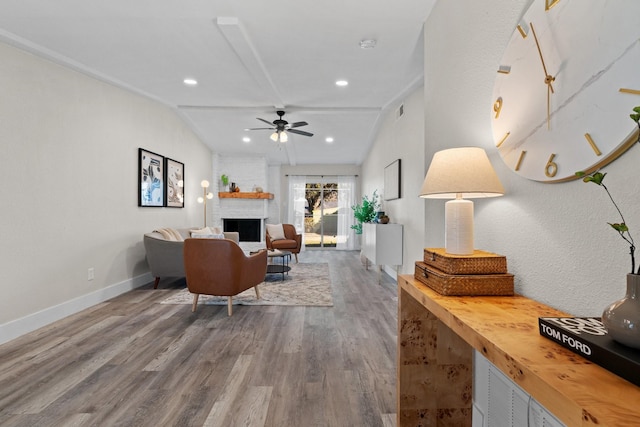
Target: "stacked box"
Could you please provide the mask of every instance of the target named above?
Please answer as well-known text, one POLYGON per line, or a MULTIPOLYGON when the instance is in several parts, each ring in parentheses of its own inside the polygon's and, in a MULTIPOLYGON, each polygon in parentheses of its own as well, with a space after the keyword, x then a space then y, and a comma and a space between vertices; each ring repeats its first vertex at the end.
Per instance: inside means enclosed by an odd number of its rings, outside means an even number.
POLYGON ((514 276, 507 272, 506 257, 496 254, 479 250, 470 255, 455 255, 446 253, 444 248, 424 248, 424 261, 416 261, 414 277, 440 294, 447 295, 469 296, 474 295, 514 295, 514 276))

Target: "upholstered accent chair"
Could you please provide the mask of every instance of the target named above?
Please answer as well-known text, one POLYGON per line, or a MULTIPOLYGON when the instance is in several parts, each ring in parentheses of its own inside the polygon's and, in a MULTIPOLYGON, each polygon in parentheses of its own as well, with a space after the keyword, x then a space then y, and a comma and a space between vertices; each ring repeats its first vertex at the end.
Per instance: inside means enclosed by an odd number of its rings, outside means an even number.
POLYGON ((291 224, 267 224, 266 229, 266 245, 267 249, 272 250, 276 249, 288 251, 295 255, 296 263, 298 262, 298 253, 301 251, 302 235, 297 233, 295 227, 291 224))
POLYGON ((232 316, 232 297, 254 286, 257 299, 260 298, 258 286, 265 278, 267 267, 267 251, 263 250, 247 257, 238 244, 228 239, 197 239, 189 238, 184 241, 184 250, 183 255, 187 286, 189 291, 194 294, 192 310, 194 313, 197 308, 198 298, 200 294, 228 297, 228 315, 232 316))

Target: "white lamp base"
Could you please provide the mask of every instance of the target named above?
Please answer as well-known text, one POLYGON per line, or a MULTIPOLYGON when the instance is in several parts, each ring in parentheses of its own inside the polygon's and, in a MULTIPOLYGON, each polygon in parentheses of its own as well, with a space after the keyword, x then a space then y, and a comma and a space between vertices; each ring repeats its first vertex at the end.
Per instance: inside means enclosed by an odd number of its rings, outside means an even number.
POLYGON ((446 253, 458 255, 469 255, 474 253, 474 247, 473 202, 468 200, 460 199, 454 199, 445 203, 445 249, 446 253))

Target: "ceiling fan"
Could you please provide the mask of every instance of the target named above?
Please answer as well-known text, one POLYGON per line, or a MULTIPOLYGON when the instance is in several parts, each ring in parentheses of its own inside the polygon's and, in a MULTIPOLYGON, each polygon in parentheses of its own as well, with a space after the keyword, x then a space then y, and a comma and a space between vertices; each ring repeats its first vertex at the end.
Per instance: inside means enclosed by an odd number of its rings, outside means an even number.
POLYGON ((274 131, 270 138, 276 142, 287 142, 288 140, 287 132, 310 137, 314 135, 308 132, 296 129, 295 128, 308 125, 308 123, 304 121, 296 122, 290 124, 282 118, 286 112, 282 111, 277 111, 278 119, 271 122, 261 118, 256 118, 259 120, 271 126, 267 128, 249 128, 244 130, 272 130, 274 131))

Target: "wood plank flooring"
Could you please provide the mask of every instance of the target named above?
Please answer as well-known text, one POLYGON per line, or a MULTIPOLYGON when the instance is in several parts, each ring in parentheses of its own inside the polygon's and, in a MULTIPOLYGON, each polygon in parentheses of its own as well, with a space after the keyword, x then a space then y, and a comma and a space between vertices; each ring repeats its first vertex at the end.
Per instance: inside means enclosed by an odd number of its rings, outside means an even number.
POLYGON ((190 305, 161 305, 161 301, 185 286, 183 280, 163 280, 155 291, 152 283, 0 346, 0 426, 395 426, 397 284, 384 273, 379 285, 376 267, 365 270, 357 252, 310 250, 300 254, 300 262, 329 262, 332 281, 334 307, 235 306, 232 318, 227 317, 227 306, 200 306, 194 315, 190 305))

